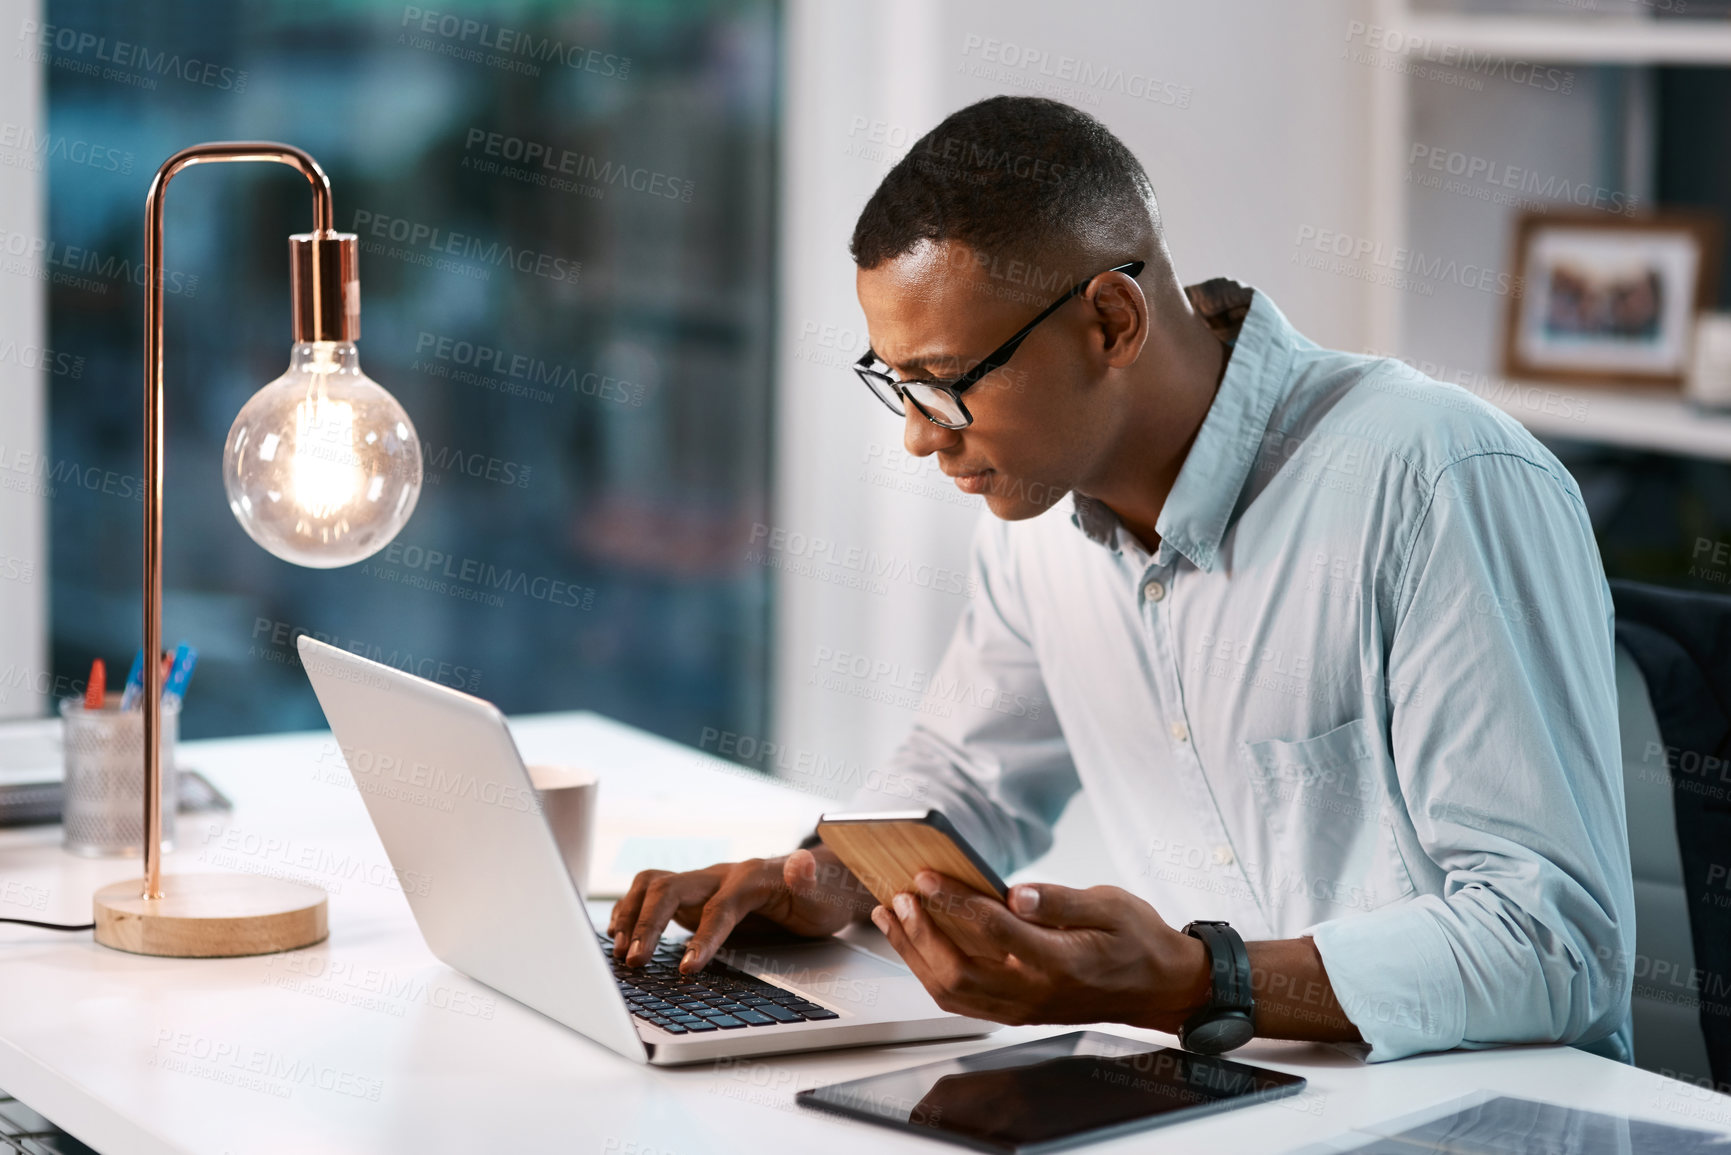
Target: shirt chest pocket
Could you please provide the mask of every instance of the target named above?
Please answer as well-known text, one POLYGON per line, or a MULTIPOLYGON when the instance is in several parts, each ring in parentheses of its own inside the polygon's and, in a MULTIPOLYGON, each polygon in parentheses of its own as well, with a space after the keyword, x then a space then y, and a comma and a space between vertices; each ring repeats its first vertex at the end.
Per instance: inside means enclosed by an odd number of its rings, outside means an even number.
POLYGON ((1409 896, 1415 889, 1395 839, 1387 786, 1392 767, 1381 736, 1370 722, 1360 718, 1313 737, 1293 741, 1273 739, 1243 743, 1240 750, 1258 802, 1266 833, 1264 861, 1257 870, 1276 924, 1310 923, 1373 909, 1409 896))

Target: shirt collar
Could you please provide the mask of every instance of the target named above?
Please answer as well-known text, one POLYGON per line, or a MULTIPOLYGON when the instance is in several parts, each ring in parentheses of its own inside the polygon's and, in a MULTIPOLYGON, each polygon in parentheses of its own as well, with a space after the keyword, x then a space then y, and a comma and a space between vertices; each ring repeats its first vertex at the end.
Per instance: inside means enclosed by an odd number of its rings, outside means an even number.
MULTIPOLYGON (((1238 283, 1220 278, 1185 288, 1195 307, 1229 348, 1229 359, 1220 386, 1155 525, 1164 545, 1176 550, 1204 572, 1212 569, 1232 513, 1262 445, 1270 415, 1285 391, 1293 353, 1293 330, 1268 296, 1238 283)), ((1118 518, 1104 503, 1077 493, 1073 497, 1072 522, 1092 540, 1117 550, 1118 518)))

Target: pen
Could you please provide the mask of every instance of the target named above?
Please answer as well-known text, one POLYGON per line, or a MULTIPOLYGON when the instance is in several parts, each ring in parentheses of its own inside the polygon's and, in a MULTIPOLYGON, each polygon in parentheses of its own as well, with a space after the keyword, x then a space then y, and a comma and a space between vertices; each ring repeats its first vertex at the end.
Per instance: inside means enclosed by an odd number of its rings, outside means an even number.
POLYGON ((102 710, 105 704, 105 692, 106 672, 104 660, 98 657, 93 660, 87 683, 84 699, 84 709, 89 710, 102 710))
POLYGON ((171 669, 165 683, 162 696, 165 703, 171 701, 178 705, 182 699, 198 658, 198 650, 183 641, 177 647, 173 656, 171 669))
MULTIPOLYGON (((137 706, 143 690, 143 653, 141 649, 137 654, 124 689, 121 704, 121 710, 129 710, 137 706)), ((165 652, 161 655, 160 662, 159 684, 165 684, 172 668, 170 655, 165 652)))
POLYGON ((143 668, 143 652, 142 647, 136 655, 124 687, 120 706, 120 710, 129 710, 135 707, 142 692, 143 668))

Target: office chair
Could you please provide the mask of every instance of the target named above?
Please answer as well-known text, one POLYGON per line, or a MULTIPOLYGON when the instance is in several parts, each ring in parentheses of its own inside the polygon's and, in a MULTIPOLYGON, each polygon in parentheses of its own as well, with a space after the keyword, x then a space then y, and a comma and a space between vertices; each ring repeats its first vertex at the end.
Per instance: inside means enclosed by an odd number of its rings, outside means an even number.
POLYGON ((1731 863, 1731 598, 1618 581, 1611 583, 1616 615, 1616 672, 1627 819, 1635 891, 1637 936, 1632 1006, 1635 1059, 1639 1067, 1694 1080, 1709 1078, 1722 1089, 1731 1083, 1731 863))

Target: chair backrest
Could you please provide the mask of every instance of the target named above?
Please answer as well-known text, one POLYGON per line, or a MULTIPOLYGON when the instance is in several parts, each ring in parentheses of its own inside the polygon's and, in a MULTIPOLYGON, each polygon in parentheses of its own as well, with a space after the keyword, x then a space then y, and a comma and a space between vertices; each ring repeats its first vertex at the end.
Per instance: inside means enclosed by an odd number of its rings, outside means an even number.
POLYGON ((1700 1021, 1698 982, 1691 937, 1691 919, 1678 838, 1673 787, 1658 724, 1641 670, 1620 644, 1616 649, 1616 672, 1627 821, 1635 896, 1637 943, 1633 972, 1633 1040, 1636 1064, 1645 1069, 1692 1080, 1710 1078, 1708 1053, 1700 1021))

